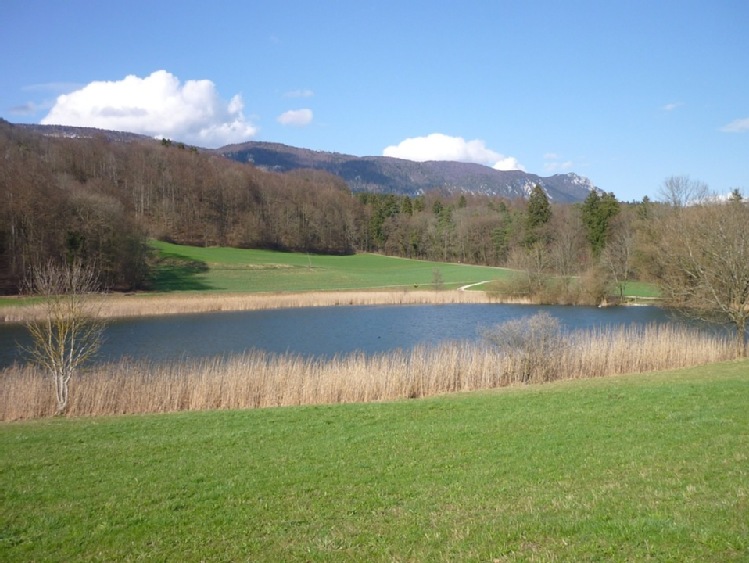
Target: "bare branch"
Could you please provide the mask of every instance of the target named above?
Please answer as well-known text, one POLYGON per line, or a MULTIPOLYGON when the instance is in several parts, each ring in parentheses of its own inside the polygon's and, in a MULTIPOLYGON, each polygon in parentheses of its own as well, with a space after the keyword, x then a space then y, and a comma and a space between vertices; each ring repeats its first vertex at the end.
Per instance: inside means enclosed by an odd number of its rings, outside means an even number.
POLYGON ((689 176, 673 176, 665 180, 659 192, 662 201, 674 207, 679 208, 702 203, 708 199, 709 195, 708 186, 702 182, 696 180, 692 180, 689 176))

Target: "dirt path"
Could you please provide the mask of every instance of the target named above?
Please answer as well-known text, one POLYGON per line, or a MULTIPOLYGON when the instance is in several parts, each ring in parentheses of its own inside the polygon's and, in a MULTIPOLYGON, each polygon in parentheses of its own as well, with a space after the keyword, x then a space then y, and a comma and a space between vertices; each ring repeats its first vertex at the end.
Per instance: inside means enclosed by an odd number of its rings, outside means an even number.
POLYGON ((476 283, 466 285, 458 288, 459 291, 464 291, 468 289, 469 288, 489 283, 490 279, 485 281, 481 281, 476 283))

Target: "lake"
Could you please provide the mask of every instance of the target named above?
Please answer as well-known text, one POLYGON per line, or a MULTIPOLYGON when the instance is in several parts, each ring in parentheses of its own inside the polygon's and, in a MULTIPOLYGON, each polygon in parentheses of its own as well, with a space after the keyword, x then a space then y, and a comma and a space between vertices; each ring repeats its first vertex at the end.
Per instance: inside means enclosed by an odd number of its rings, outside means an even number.
MULTIPOLYGON (((559 319, 565 330, 612 326, 645 325, 652 323, 683 323, 688 322, 659 307, 613 307, 609 308, 491 304, 456 304, 452 305, 404 305, 319 307, 261 311, 188 314, 114 320, 107 326, 104 343, 97 357, 97 362, 114 361, 124 357, 162 362, 184 359, 232 355, 255 349, 276 353, 293 353, 308 357, 327 358, 359 351, 368 354, 387 352, 396 349, 410 349, 418 345, 432 345, 447 341, 480 341, 479 330, 514 318, 530 316, 540 311, 546 311, 559 319)), ((24 328, 17 324, 0 324, 0 369, 23 359, 17 344, 28 345, 29 339, 24 328)))

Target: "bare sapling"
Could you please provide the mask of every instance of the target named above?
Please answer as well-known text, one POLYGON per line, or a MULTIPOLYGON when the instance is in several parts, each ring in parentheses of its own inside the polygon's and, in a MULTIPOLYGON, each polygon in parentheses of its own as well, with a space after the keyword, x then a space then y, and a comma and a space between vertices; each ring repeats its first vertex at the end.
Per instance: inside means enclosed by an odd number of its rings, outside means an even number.
POLYGON ((98 289, 98 280, 95 269, 76 260, 68 264, 59 264, 53 261, 32 268, 27 279, 26 287, 29 292, 42 300, 44 313, 39 320, 29 321, 25 325, 32 338, 32 344, 26 349, 32 360, 53 379, 56 404, 55 415, 62 415, 67 411, 70 395, 70 382, 79 368, 97 352, 100 347, 105 323, 97 314, 98 301, 95 297, 98 289))

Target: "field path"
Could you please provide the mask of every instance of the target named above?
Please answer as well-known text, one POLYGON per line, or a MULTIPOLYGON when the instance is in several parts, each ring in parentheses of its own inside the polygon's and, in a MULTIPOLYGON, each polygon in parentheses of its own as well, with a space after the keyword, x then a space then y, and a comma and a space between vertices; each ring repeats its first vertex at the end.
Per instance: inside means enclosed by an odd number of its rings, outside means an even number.
POLYGON ((464 291, 468 289, 469 288, 489 283, 490 280, 485 280, 487 281, 482 281, 471 284, 466 285, 458 288, 459 291, 464 291))

